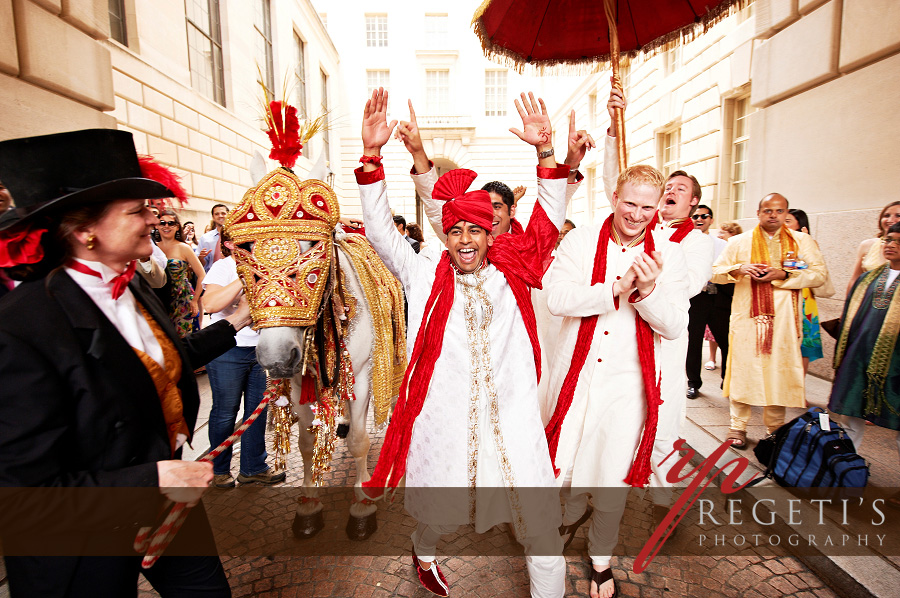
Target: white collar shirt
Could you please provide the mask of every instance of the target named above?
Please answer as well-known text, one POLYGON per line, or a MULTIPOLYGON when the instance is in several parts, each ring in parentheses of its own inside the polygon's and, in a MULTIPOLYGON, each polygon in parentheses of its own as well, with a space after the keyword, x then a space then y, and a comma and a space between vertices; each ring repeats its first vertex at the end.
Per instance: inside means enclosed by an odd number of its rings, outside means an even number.
POLYGON ((164 368, 164 360, 162 349, 144 317, 139 311, 135 297, 128 287, 118 299, 112 299, 113 280, 119 273, 99 262, 91 261, 75 258, 75 260, 99 273, 100 277, 82 273, 66 266, 66 272, 88 295, 124 338, 130 346, 145 353, 164 368))

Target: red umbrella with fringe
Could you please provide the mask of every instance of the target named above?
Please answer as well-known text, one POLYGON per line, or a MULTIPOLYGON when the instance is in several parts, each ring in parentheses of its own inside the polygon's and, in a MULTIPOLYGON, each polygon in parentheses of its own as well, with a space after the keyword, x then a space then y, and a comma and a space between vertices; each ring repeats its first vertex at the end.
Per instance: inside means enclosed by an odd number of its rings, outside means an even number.
MULTIPOLYGON (((651 53, 694 38, 731 13, 749 3, 745 0, 485 0, 474 15, 472 23, 488 57, 504 60, 520 71, 528 64, 538 68, 592 65, 609 61, 612 67, 613 86, 622 88, 618 70, 620 62, 642 53, 651 53)), ((620 171, 626 167, 624 124, 624 115, 617 109, 616 120, 620 171)))

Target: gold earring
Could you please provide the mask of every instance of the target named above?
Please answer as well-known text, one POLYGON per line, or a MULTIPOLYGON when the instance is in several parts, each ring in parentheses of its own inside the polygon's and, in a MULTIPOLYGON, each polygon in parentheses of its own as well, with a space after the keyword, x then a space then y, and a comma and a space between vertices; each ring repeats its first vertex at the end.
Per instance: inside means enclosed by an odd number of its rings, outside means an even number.
POLYGON ((92 234, 87 238, 85 245, 88 250, 92 250, 95 248, 96 244, 96 236, 92 234))

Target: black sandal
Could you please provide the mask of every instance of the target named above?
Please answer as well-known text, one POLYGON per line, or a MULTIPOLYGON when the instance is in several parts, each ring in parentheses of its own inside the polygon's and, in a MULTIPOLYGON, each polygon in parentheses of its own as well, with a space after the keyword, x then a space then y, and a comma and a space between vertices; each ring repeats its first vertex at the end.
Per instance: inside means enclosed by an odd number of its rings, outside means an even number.
POLYGON ((569 547, 577 532, 579 527, 585 523, 591 516, 593 512, 593 507, 589 505, 580 519, 574 523, 567 525, 564 524, 559 527, 559 533, 561 537, 569 533, 569 539, 564 543, 563 552, 569 547))
POLYGON ((591 564, 590 572, 591 570, 590 581, 595 583, 597 586, 598 594, 602 584, 608 581, 612 580, 614 590, 610 598, 615 598, 618 596, 617 585, 614 578, 611 567, 601 571, 595 570, 591 564))

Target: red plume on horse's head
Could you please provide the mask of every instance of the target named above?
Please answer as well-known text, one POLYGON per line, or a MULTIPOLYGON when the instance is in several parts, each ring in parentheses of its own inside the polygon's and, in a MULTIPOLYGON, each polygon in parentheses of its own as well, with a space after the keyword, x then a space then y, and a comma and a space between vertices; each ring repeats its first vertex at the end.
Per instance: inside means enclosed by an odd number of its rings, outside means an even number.
POLYGON ((143 177, 157 182, 165 186, 172 192, 172 196, 179 201, 179 207, 183 207, 188 202, 188 195, 185 189, 180 182, 181 177, 168 167, 161 164, 150 156, 144 155, 139 155, 138 157, 141 170, 143 177))
POLYGON ((462 196, 468 189, 477 176, 474 171, 467 169, 455 169, 449 171, 440 177, 436 183, 433 191, 432 198, 446 201, 462 196))
POLYGON ((266 108, 265 120, 268 127, 267 131, 272 147, 269 157, 278 162, 285 168, 292 168, 301 154, 303 145, 300 139, 300 127, 296 108, 280 101, 271 101, 266 108))

